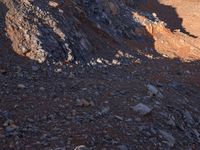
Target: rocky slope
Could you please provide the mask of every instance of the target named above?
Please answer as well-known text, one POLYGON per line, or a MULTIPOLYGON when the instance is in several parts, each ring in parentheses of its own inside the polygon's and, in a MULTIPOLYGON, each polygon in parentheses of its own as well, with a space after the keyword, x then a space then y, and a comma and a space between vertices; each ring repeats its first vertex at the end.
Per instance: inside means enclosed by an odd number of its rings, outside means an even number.
POLYGON ((43 62, 48 59, 55 61, 89 61, 93 58, 103 57, 114 57, 115 51, 120 50, 130 53, 135 50, 142 50, 145 48, 144 43, 148 47, 155 49, 154 44, 159 38, 159 44, 156 48, 160 53, 168 55, 172 57, 180 57, 187 59, 199 59, 199 44, 197 47, 191 44, 190 40, 181 38, 177 35, 173 35, 165 27, 165 23, 159 20, 155 13, 151 13, 150 11, 142 12, 138 5, 145 5, 147 2, 129 1, 124 0, 116 1, 72 1, 68 0, 67 2, 61 1, 47 1, 40 2, 32 0, 22 0, 20 1, 2 1, 8 10, 6 17, 6 31, 12 43, 13 49, 19 54, 42 63, 43 62), (187 55, 182 57, 181 54, 184 48, 188 48, 183 52, 187 55), (165 39, 173 39, 172 42, 165 39), (170 49, 168 47, 170 44, 170 49))
POLYGON ((42 1, 32 0, 0 0, 0 137, 0 149, 7 150, 63 150, 74 149, 78 150, 89 149, 97 149, 104 150, 117 149, 121 150, 144 149, 199 149, 200 145, 200 92, 200 50, 200 31, 197 27, 199 23, 197 19, 200 15, 200 3, 195 0, 184 0, 180 1, 166 0, 86 0, 46 0, 42 1))

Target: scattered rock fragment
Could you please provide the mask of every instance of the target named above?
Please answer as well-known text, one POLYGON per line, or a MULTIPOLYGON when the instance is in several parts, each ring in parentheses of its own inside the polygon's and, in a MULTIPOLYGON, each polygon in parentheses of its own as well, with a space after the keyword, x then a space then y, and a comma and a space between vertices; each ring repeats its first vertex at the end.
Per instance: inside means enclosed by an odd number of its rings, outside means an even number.
POLYGON ((39 69, 40 68, 36 66, 32 66, 32 70, 34 71, 38 71, 39 69))
POLYGON ((163 137, 166 141, 168 145, 168 146, 173 147, 175 144, 175 138, 169 133, 165 131, 161 130, 160 131, 160 132, 163 137))
POLYGON ((58 3, 53 1, 49 1, 49 6, 54 7, 58 7, 59 4, 58 3))
POLYGON ((122 121, 123 121, 123 117, 121 117, 117 115, 114 116, 117 120, 122 121))
POLYGON ((194 120, 190 112, 186 111, 182 114, 184 115, 184 119, 188 126, 189 125, 193 125, 195 121, 194 120))
POLYGON ((23 89, 27 87, 23 84, 18 84, 17 87, 21 89, 23 89))
POLYGON ((120 150, 128 150, 128 147, 125 145, 120 145, 116 147, 120 150))
POLYGON ((147 87, 148 91, 151 97, 152 96, 156 96, 160 98, 163 98, 163 96, 161 92, 154 86, 150 84, 148 84, 147 87))
POLYGON ((88 101, 84 99, 77 99, 77 106, 86 107, 90 106, 94 106, 95 105, 93 101, 88 101))
POLYGON ((10 133, 11 132, 16 131, 14 130, 18 129, 18 126, 15 125, 13 120, 8 120, 2 125, 5 127, 5 131, 10 133))
POLYGON ((173 118, 169 118, 169 119, 166 123, 171 126, 174 127, 176 126, 175 119, 173 118))
POLYGON ((44 87, 40 87, 39 90, 44 91, 45 91, 45 88, 44 87))
POLYGON ((88 150, 90 149, 83 145, 79 145, 81 146, 77 146, 74 150, 88 150))
POLYGON ((76 78, 75 77, 74 73, 70 72, 68 77, 72 79, 72 78, 76 78))
POLYGON ((105 115, 110 111, 110 107, 108 106, 104 106, 106 107, 102 107, 101 111, 97 114, 101 115, 105 115))
POLYGON ((0 73, 3 75, 4 75, 8 72, 4 69, 0 69, 0 73))
POLYGON ((200 142, 200 134, 197 129, 193 129, 193 133, 194 133, 196 137, 198 142, 200 142))
POLYGON ((141 115, 146 115, 150 113, 151 113, 152 109, 150 108, 146 105, 141 103, 140 103, 136 105, 131 108, 136 112, 141 115))

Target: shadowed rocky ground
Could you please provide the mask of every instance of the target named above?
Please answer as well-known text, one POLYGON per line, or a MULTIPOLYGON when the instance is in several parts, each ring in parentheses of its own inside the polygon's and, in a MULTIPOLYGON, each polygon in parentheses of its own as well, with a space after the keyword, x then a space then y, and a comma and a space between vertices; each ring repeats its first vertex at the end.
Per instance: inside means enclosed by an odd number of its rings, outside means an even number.
POLYGON ((15 149, 67 150, 72 149, 117 149, 121 150, 142 149, 198 149, 200 142, 199 93, 200 88, 199 37, 195 38, 190 35, 199 35, 188 31, 196 31, 181 23, 180 15, 175 8, 180 9, 176 3, 171 2, 171 7, 158 1, 151 1, 157 4, 152 6, 145 1, 130 1, 126 0, 112 1, 92 1, 84 0, 48 1, 22 0, 8 1, 0 0, 0 112, 0 147, 6 150, 15 149), (174 26, 169 24, 170 19, 162 17, 165 11, 180 24, 174 26), (173 31, 179 29, 181 31, 173 31))

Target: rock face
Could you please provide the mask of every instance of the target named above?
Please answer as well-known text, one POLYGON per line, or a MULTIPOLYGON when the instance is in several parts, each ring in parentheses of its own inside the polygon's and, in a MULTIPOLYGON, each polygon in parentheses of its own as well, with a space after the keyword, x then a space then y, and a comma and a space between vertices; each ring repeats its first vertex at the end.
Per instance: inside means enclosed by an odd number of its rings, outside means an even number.
POLYGON ((7 12, 4 12, 6 33, 12 44, 13 50, 20 55, 24 56, 41 63, 47 60, 53 62, 72 62, 76 61, 89 62, 94 59, 102 58, 104 60, 112 62, 114 58, 118 56, 117 51, 120 50, 126 55, 122 57, 128 58, 141 55, 139 51, 143 51, 147 47, 150 49, 157 49, 159 54, 166 55, 170 57, 183 57, 186 59, 200 58, 199 52, 199 48, 194 46, 190 43, 181 43, 179 37, 175 36, 165 28, 165 23, 159 20, 156 14, 149 11, 142 11, 141 5, 145 5, 148 1, 126 0, 120 0, 116 1, 112 0, 94 0, 90 1, 86 0, 57 0, 51 1, 47 0, 43 1, 29 0, 0 0, 0 2, 7 7, 7 12), (166 38, 169 39, 173 38, 170 49, 167 42, 163 42, 166 38), (184 57, 180 50, 188 46, 189 51, 184 51, 184 57), (180 46, 174 45, 177 41, 180 46), (162 31, 165 35, 160 34, 162 31))
POLYGON ((100 1, 77 0, 59 1, 52 1, 20 0, 11 1, 13 0, 1 0, 8 8, 8 12, 6 18, 6 30, 8 35, 12 42, 13 48, 17 53, 28 57, 39 62, 43 62, 48 59, 55 61, 74 61, 72 60, 86 61, 103 49, 117 49, 124 45, 120 43, 125 39, 137 41, 141 41, 145 40, 145 37, 135 33, 134 31, 141 25, 134 20, 131 13, 135 10, 136 1, 122 0, 116 1, 112 0, 108 1, 104 0, 100 1), (95 35, 97 32, 99 35, 95 35))

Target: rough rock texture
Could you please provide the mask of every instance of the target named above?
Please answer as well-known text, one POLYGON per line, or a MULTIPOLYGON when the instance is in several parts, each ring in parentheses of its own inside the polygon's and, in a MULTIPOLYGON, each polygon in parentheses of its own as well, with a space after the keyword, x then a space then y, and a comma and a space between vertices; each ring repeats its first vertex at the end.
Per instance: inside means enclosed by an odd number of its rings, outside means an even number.
POLYGON ((198 150, 200 146, 200 66, 199 39, 200 32, 199 28, 200 4, 199 0, 62 0, 0 0, 0 150, 112 150, 157 149, 198 150))
MULTIPOLYGON (((173 35, 165 29, 165 24, 157 18, 156 14, 152 14, 149 12, 142 12, 139 7, 139 5, 148 3, 145 1, 134 1, 121 0, 117 1, 111 0, 90 1, 84 0, 71 0, 63 1, 59 0, 53 1, 46 0, 42 1, 30 0, 14 0, 16 1, 1 0, 1 3, 5 4, 8 10, 6 17, 6 31, 12 43, 13 49, 19 54, 42 63, 46 60, 66 62, 73 61, 84 61, 89 62, 93 58, 99 58, 107 59, 114 56, 117 50, 125 51, 132 55, 134 50, 143 49, 147 46, 155 50, 154 42, 157 38, 162 39, 156 36, 157 32, 163 32, 170 39, 173 35)), ((179 42, 179 47, 171 43, 171 48, 176 49, 173 53, 171 50, 167 53, 168 49, 167 42, 162 46, 158 47, 162 54, 173 57, 182 57, 178 49, 188 47, 193 52, 184 52, 187 53, 184 59, 199 58, 199 48, 193 46, 189 43, 180 43, 178 37, 173 37, 175 42, 179 42)))
POLYGON ((13 1, 2 1, 6 4, 8 11, 6 18, 6 28, 8 35, 12 42, 13 48, 18 54, 23 55, 43 63, 47 58, 51 58, 51 60, 61 61, 88 60, 92 54, 94 55, 96 51, 101 51, 102 47, 107 50, 123 46, 121 38, 140 40, 145 40, 145 37, 140 35, 133 35, 135 34, 134 30, 141 25, 131 17, 131 12, 134 11, 135 1, 122 1, 124 0, 116 1, 89 1, 85 0, 81 1, 79 0, 63 2, 61 1, 55 1, 53 6, 51 1, 46 0, 41 2, 34 0, 17 0, 13 1), (97 37, 98 32, 101 36, 97 37))

